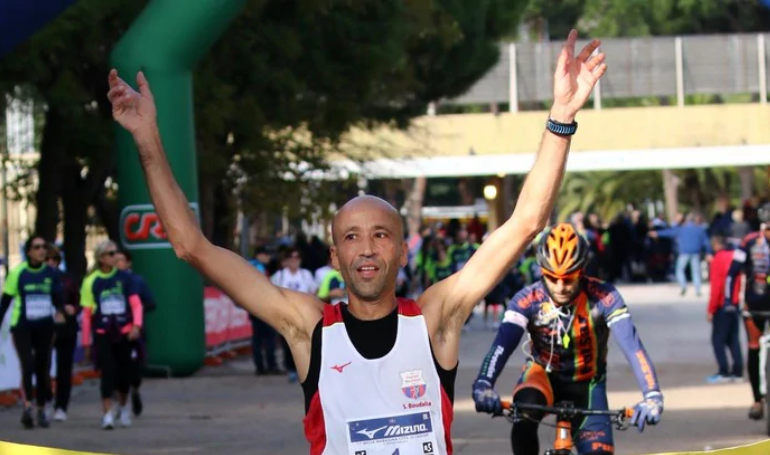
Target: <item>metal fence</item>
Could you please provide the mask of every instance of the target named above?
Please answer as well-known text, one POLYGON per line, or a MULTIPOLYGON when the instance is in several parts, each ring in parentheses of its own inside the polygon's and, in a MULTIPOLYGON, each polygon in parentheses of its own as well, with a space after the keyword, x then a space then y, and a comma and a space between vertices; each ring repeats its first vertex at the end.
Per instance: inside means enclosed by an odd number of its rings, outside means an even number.
MULTIPOLYGON (((721 35, 706 35, 602 40, 601 51, 606 54, 609 69, 594 94, 600 104, 601 99, 655 96, 676 96, 679 104, 683 104, 685 94, 758 94, 763 103, 767 98, 766 89, 768 82, 766 67, 769 34, 726 34, 721 35)), ((512 111, 517 111, 519 103, 550 100, 552 96, 552 77, 561 42, 540 42, 535 43, 502 43, 500 61, 463 96, 444 102, 457 105, 472 104, 509 103, 512 111)), ((578 51, 588 41, 579 41, 576 47, 578 51)))

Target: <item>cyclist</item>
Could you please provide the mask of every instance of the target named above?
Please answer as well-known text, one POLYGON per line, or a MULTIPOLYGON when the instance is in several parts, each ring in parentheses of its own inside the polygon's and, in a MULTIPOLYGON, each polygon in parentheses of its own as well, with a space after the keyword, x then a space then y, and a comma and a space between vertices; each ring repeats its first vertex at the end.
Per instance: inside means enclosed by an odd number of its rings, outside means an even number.
MULTIPOLYGON (((510 301, 502 324, 473 385, 473 396, 477 411, 500 415, 502 411, 500 397, 494 389, 495 382, 506 362, 526 333, 531 350, 523 374, 514 391, 514 402, 544 405, 552 405, 561 401, 571 401, 579 408, 608 410, 606 387, 606 358, 610 330, 631 365, 644 397, 636 406, 631 422, 643 431, 645 424, 657 424, 663 411, 663 399, 653 365, 642 344, 625 303, 614 286, 586 275, 584 271, 589 253, 589 245, 571 223, 561 223, 544 232, 537 246, 537 259, 542 271, 543 279, 524 288, 510 301)), ((612 432, 609 416, 591 416, 572 422, 573 434, 579 454, 611 454, 614 450, 612 432)), ((537 426, 544 415, 527 411, 530 418, 514 423, 511 436, 514 455, 539 454, 537 426)))
POLYGON ((192 265, 243 307, 284 335, 294 356, 305 399, 305 434, 312 454, 389 454, 395 451, 441 455, 452 454, 450 431, 459 345, 463 323, 480 300, 509 269, 535 234, 543 228, 553 207, 566 162, 571 135, 576 132, 575 117, 606 70, 603 53, 590 57, 601 43, 595 39, 577 55, 573 52, 578 33, 573 30, 561 51, 554 77, 554 101, 535 163, 522 188, 513 215, 490 236, 459 272, 430 287, 415 301, 395 298, 397 274, 408 262, 408 248, 403 231, 404 222, 398 210, 384 200, 371 196, 360 196, 346 203, 333 217, 331 254, 334 267, 342 273, 348 293, 348 304, 326 305, 314 295, 279 287, 231 251, 214 246, 203 235, 164 155, 152 92, 142 72, 137 75, 138 93, 120 79, 114 69, 108 77, 114 119, 133 135, 152 199, 176 255, 192 265))
MULTIPOLYGON (((738 248, 734 250, 732 260, 725 285, 725 310, 737 311, 737 306, 732 304, 733 283, 741 273, 745 273, 746 277, 744 296, 744 307, 750 311, 770 312, 770 287, 768 280, 770 273, 770 249, 768 245, 770 238, 770 203, 765 203, 758 211, 758 216, 761 224, 759 232, 753 232, 745 237, 738 248)), ((745 319, 745 325, 748 337, 748 351, 747 362, 748 372, 753 394, 754 402, 749 411, 749 419, 760 420, 764 418, 763 405, 764 398, 760 392, 759 385, 759 340, 770 318, 763 316, 753 316, 745 319)))

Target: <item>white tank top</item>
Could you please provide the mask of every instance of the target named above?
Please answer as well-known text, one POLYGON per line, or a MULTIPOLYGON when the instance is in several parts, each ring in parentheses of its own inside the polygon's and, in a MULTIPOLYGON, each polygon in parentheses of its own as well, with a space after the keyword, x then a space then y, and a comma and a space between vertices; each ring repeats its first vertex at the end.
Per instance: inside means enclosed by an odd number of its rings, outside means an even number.
POLYGON ((360 355, 349 338, 343 320, 340 305, 326 305, 324 311, 321 352, 321 365, 317 392, 311 401, 305 421, 305 434, 311 445, 310 455, 452 455, 450 430, 453 414, 451 402, 441 386, 431 350, 427 326, 418 306, 414 301, 400 299, 396 342, 389 353, 378 359, 367 359, 360 355))

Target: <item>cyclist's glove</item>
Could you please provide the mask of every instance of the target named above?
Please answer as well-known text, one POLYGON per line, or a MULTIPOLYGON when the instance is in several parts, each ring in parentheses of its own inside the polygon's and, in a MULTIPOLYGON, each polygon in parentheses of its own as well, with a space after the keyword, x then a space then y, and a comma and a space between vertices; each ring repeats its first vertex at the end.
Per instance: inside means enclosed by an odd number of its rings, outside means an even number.
POLYGON ((656 391, 647 393, 644 400, 636 405, 634 409, 634 413, 630 423, 637 426, 640 432, 644 431, 645 424, 656 425, 660 420, 663 410, 663 395, 659 392, 656 391))
POLYGON ((478 379, 474 382, 472 394, 477 412, 482 412, 489 413, 495 416, 502 415, 502 406, 499 395, 492 387, 491 383, 485 380, 478 379))

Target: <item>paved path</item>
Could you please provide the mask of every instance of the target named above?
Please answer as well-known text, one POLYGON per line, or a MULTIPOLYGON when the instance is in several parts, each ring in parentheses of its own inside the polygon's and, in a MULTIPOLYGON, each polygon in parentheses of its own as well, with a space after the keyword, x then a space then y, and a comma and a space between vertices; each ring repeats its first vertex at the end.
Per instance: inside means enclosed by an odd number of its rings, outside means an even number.
MULTIPOLYGON (((245 454, 305 454, 309 450, 302 431, 303 401, 300 386, 287 384, 284 378, 255 378, 248 360, 238 360, 221 367, 205 369, 193 378, 168 380, 148 380, 145 386, 146 412, 131 428, 105 432, 99 429, 98 383, 88 383, 76 391, 70 411, 70 419, 47 430, 23 431, 18 422, 20 409, 0 411, 0 439, 56 447, 131 455, 190 454, 236 455, 245 454)), ((764 439, 764 423, 749 421, 745 416, 752 397, 747 383, 707 387, 702 380, 715 370, 709 339, 710 328, 705 319, 705 302, 694 297, 680 297, 675 286, 623 286, 622 291, 633 313, 642 338, 656 365, 667 398, 663 423, 642 434, 632 430, 616 434, 617 454, 643 454, 681 450, 699 450, 737 445, 764 439)), ((475 413, 470 396, 470 386, 495 332, 484 330, 478 317, 472 321, 473 330, 465 334, 461 349, 461 366, 458 372, 453 440, 457 454, 510 454, 509 425, 504 419, 492 419, 475 413)), ((609 358, 610 406, 621 406, 634 403, 641 397, 629 368, 613 343, 609 358)), ((498 382, 501 393, 508 393, 517 378, 523 355, 517 351, 498 382)), ((553 438, 553 429, 542 428, 540 433, 545 445, 553 438)))

